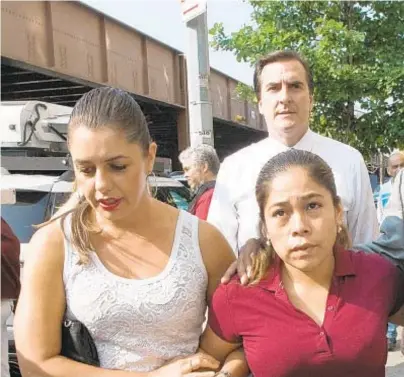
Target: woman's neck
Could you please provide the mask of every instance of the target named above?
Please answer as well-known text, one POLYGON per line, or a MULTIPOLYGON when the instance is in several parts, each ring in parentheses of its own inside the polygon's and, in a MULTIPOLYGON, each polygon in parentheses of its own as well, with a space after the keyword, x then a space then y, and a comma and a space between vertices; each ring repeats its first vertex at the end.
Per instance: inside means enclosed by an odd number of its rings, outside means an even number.
POLYGON ((133 211, 131 215, 121 219, 113 221, 97 216, 95 222, 101 230, 101 234, 107 235, 113 238, 119 238, 128 233, 135 233, 141 236, 150 226, 153 222, 156 215, 155 202, 153 199, 147 196, 139 204, 135 211, 133 211))
POLYGON ((324 260, 320 265, 316 266, 313 270, 309 271, 303 271, 285 263, 282 264, 282 279, 285 285, 285 280, 289 280, 293 284, 303 285, 307 286, 320 285, 325 287, 329 287, 331 283, 335 265, 335 258, 333 253, 330 253, 329 257, 324 260))

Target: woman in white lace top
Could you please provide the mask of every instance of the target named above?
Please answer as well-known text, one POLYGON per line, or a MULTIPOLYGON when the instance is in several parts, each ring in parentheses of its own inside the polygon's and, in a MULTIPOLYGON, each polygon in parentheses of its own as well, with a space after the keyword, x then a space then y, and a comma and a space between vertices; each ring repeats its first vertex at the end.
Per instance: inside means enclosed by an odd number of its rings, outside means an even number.
POLYGON ((68 131, 69 148, 72 158, 77 186, 76 198, 69 201, 71 208, 39 229, 32 239, 25 263, 23 285, 14 324, 16 344, 21 369, 23 376, 64 377, 131 377, 226 376, 241 377, 249 374, 242 351, 237 345, 225 344, 211 332, 204 334, 204 350, 198 348, 207 306, 221 276, 235 257, 222 235, 211 225, 154 199, 148 190, 147 179, 153 168, 157 145, 150 140, 146 121, 139 106, 130 95, 120 90, 105 87, 95 89, 84 95, 73 108, 68 131), (96 345, 100 361, 100 368, 77 362, 61 356, 61 326, 65 319, 79 320, 88 328, 96 345))

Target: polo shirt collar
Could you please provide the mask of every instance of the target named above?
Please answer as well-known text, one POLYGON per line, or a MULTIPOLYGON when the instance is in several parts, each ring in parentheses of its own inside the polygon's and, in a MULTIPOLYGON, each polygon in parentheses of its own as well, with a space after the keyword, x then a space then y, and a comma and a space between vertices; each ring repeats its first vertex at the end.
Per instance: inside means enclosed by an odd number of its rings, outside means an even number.
POLYGON ((336 246, 334 253, 335 257, 335 261, 334 276, 339 277, 354 276, 356 275, 355 268, 352 258, 352 252, 344 249, 342 247, 336 246))
MULTIPOLYGON (((339 278, 356 275, 355 268, 352 258, 351 252, 340 247, 336 247, 334 251, 335 259, 335 263, 334 272, 333 276, 339 278)), ((258 284, 258 286, 263 288, 272 292, 277 292, 282 289, 283 285, 281 278, 281 266, 282 262, 280 258, 276 256, 274 259, 273 265, 270 268, 266 277, 261 280, 258 284)))
POLYGON ((282 288, 283 284, 281 278, 281 266, 282 262, 279 257, 275 256, 273 263, 269 270, 267 274, 258 284, 259 287, 263 288, 272 292, 276 292, 280 289, 282 288))

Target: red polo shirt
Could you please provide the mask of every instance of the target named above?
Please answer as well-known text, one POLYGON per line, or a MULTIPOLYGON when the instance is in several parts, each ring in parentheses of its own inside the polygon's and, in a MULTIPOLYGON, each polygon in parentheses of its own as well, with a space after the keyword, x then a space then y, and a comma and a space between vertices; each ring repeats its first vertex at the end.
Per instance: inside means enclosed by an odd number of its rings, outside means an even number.
POLYGON ((400 307, 403 303, 403 297, 399 293, 404 293, 404 285, 396 268, 389 262, 377 255, 371 255, 360 252, 352 252, 340 249, 336 253, 335 271, 328 298, 323 326, 319 326, 310 317, 298 310, 291 304, 281 283, 280 263, 275 264, 267 278, 254 286, 243 287, 235 279, 227 285, 220 285, 213 297, 209 318, 209 323, 214 332, 223 339, 231 342, 242 339, 246 357, 252 373, 256 377, 384 377, 387 356, 386 335, 386 326, 394 305, 400 307))

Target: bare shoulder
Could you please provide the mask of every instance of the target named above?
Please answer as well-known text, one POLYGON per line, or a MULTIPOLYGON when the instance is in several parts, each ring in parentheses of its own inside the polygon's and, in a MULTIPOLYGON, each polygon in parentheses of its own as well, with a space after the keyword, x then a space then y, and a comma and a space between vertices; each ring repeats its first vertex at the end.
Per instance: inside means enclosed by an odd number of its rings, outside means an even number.
POLYGON ((236 259, 229 244, 226 239, 223 235, 216 227, 209 223, 205 221, 199 220, 199 242, 202 254, 213 254, 217 257, 219 256, 218 253, 222 254, 224 256, 228 255, 229 258, 233 260, 236 259))
POLYGON ((211 275, 215 281, 219 281, 231 263, 235 261, 235 256, 228 242, 218 229, 212 225, 204 221, 199 220, 199 243, 202 256, 206 268, 209 275, 211 275))
POLYGON ((59 221, 54 221, 37 230, 32 237, 24 253, 24 270, 28 270, 32 267, 39 268, 42 270, 48 266, 51 268, 63 264, 64 256, 64 236, 59 221))

